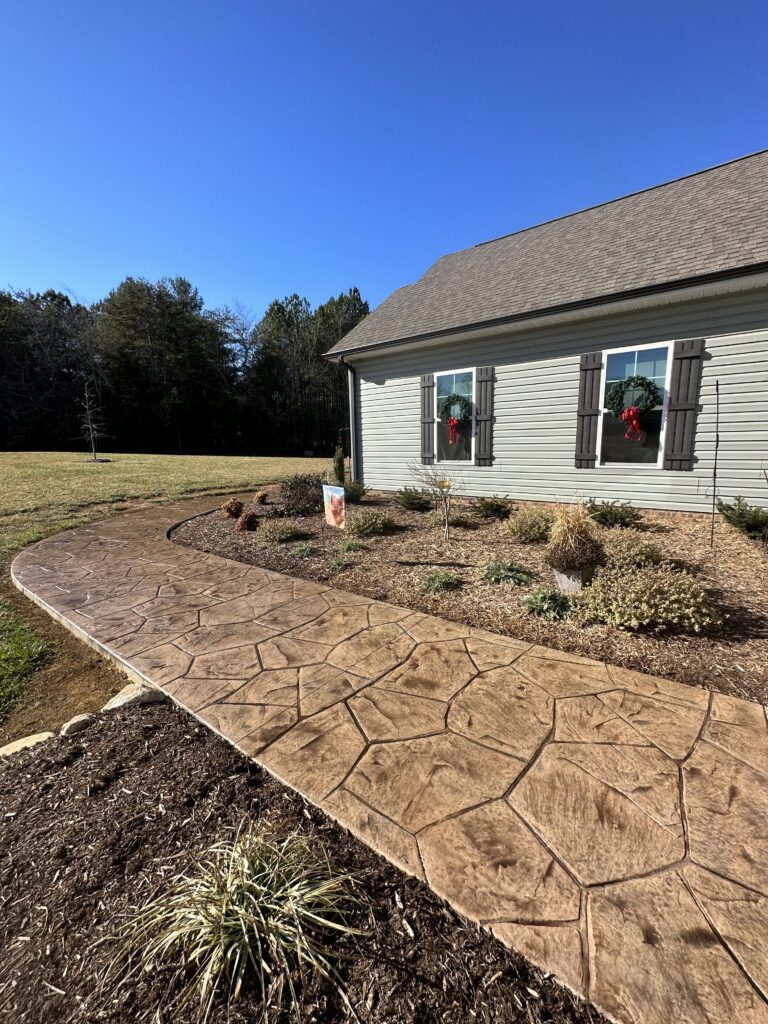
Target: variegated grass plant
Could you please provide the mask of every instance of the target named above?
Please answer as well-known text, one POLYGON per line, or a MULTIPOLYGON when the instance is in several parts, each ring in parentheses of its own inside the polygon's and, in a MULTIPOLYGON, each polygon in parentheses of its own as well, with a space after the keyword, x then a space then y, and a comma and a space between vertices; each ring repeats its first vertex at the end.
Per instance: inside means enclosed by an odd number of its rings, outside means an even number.
POLYGON ((245 823, 233 840, 217 843, 204 854, 196 872, 176 876, 168 888, 149 901, 124 925, 119 934, 120 951, 110 966, 104 983, 129 983, 138 973, 170 968, 164 1005, 157 1009, 173 1019, 192 1002, 198 1002, 197 1019, 206 1022, 217 999, 224 995, 228 1004, 238 1000, 244 987, 253 985, 261 1001, 261 1020, 268 1021, 288 1001, 295 1020, 300 1019, 300 997, 296 981, 314 970, 333 982, 346 1002, 335 964, 341 956, 332 948, 335 937, 364 934, 348 924, 351 910, 362 902, 353 875, 336 871, 319 841, 295 831, 283 837, 245 823))

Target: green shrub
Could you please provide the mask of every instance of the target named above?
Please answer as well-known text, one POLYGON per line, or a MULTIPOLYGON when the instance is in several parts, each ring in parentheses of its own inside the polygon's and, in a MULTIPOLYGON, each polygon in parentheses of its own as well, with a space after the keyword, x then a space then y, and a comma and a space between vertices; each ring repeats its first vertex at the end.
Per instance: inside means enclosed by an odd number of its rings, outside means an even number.
POLYGON ((671 630, 698 632, 720 620, 706 592, 695 579, 685 572, 673 570, 670 566, 657 565, 639 569, 607 568, 599 570, 592 585, 579 593, 575 601, 584 620, 603 623, 631 631, 661 632, 671 630))
POLYGON ((330 569, 335 573, 339 573, 355 565, 354 560, 344 555, 339 555, 330 562, 330 569))
POLYGON ((253 500, 256 505, 266 505, 268 501, 268 491, 261 490, 256 492, 253 496, 253 500))
POLYGON ((458 589, 463 583, 462 579, 455 573, 449 570, 436 570, 427 574, 422 583, 421 589, 425 592, 440 592, 458 589))
POLYGON ((348 553, 364 551, 368 550, 366 545, 362 542, 354 539, 339 542, 338 549, 341 553, 348 553))
POLYGON ((358 509, 348 517, 346 523, 346 529, 354 536, 371 536, 384 534, 394 528, 395 524, 391 518, 378 510, 370 508, 358 509))
POLYGON ((523 608, 530 614, 552 621, 567 619, 571 613, 572 608, 570 599, 557 589, 552 587, 542 586, 537 588, 522 600, 523 608))
POLYGON ((192 1000, 198 1001, 198 1010, 189 1019, 209 1020, 216 998, 223 998, 229 1009, 251 985, 255 987, 257 1004, 276 1011, 288 1001, 288 1017, 298 1020, 302 1013, 294 982, 306 970, 315 971, 340 987, 333 948, 334 937, 362 934, 348 925, 349 915, 361 899, 355 894, 355 878, 335 870, 318 838, 293 832, 281 839, 264 830, 242 830, 234 840, 218 843, 205 852, 191 873, 176 875, 158 894, 137 911, 119 933, 120 949, 107 971, 103 987, 112 987, 118 977, 135 980, 136 976, 167 969, 156 1019, 175 1019, 192 1000))
POLYGON ((552 526, 553 516, 549 510, 532 506, 517 510, 507 521, 506 528, 512 539, 519 543, 542 543, 547 541, 552 526))
POLYGON ((286 514, 295 516, 306 515, 319 511, 323 504, 323 478, 317 474, 295 474, 286 478, 281 485, 281 495, 286 514))
POLYGON ((343 450, 341 446, 337 446, 334 452, 333 463, 335 479, 342 488, 345 484, 345 460, 343 450))
POLYGON ((294 545, 291 549, 291 554, 297 557, 304 559, 311 557, 314 553, 314 548, 309 542, 301 542, 294 545))
POLYGON ((584 503, 580 501, 559 505, 555 514, 545 554, 546 563, 558 571, 567 572, 591 568, 598 564, 603 558, 602 548, 596 535, 592 520, 584 503))
POLYGON ((508 498, 497 496, 479 497, 473 503, 473 511, 479 518, 501 520, 507 520, 511 514, 514 508, 513 502, 508 498))
POLYGON ((243 502, 239 499, 233 497, 226 500, 221 507, 221 511, 225 517, 237 519, 241 514, 243 510, 243 502))
POLYGON ((533 573, 518 563, 502 560, 489 562, 484 568, 483 573, 484 578, 489 582, 496 584, 508 582, 514 585, 521 585, 530 581, 533 577, 533 573))
POLYGON ((397 505, 409 511, 428 512, 434 508, 434 503, 430 495, 423 489, 412 487, 404 487, 396 493, 394 500, 397 505))
POLYGON ((768 510, 750 504, 741 496, 737 496, 731 504, 718 499, 717 508, 727 523, 750 538, 768 541, 768 510))
POLYGON ((362 481, 349 481, 345 487, 345 499, 348 504, 359 504, 367 492, 367 488, 362 481))
POLYGON ((260 537, 265 541, 273 543, 285 543, 295 540, 299 540, 306 536, 306 532, 299 527, 284 520, 272 519, 264 522, 259 532, 260 537))
POLYGON ((642 521, 642 515, 639 509, 635 508, 630 502, 622 502, 617 500, 600 502, 595 499, 589 499, 586 504, 587 510, 593 521, 606 528, 637 528, 642 521))
POLYGON ((664 554, 658 545, 647 539, 646 535, 637 530, 631 529, 612 530, 606 533, 602 540, 607 564, 612 567, 637 568, 661 564, 664 560, 664 554))
MULTIPOLYGON (((476 522, 471 519, 466 513, 452 508, 449 513, 449 526, 470 529, 476 528, 476 522)), ((445 514, 443 508, 434 509, 428 513, 428 519, 431 525, 439 528, 444 529, 445 525, 445 514)))

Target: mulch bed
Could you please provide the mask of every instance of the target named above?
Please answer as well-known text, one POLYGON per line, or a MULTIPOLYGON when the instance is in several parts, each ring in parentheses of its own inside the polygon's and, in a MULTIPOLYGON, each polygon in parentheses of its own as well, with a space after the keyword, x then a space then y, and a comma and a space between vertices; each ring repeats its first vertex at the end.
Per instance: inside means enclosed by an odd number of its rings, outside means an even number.
MULTIPOLYGON (((453 527, 449 544, 425 514, 402 510, 385 494, 370 494, 363 505, 379 508, 394 519, 400 528, 390 535, 365 539, 367 550, 346 556, 353 564, 336 572, 331 563, 339 557, 338 544, 345 539, 341 532, 326 525, 322 514, 297 519, 314 549, 313 557, 301 558, 291 553, 292 544, 264 543, 256 532, 235 533, 234 522, 218 512, 186 522, 172 534, 175 542, 311 580, 330 582, 333 586, 562 650, 687 683, 702 685, 761 703, 768 701, 768 547, 746 538, 720 520, 716 522, 714 548, 710 548, 710 520, 705 515, 643 510, 643 527, 668 556, 697 576, 701 583, 709 588, 724 617, 722 625, 703 634, 643 635, 603 625, 585 626, 577 621, 549 622, 525 613, 520 600, 536 586, 553 583, 551 570, 544 564, 543 545, 515 543, 499 522, 477 519, 474 528, 453 527), (493 585, 482 579, 483 566, 499 557, 522 563, 536 575, 528 586, 493 585), (424 593, 419 589, 426 574, 438 568, 451 568, 465 581, 461 589, 436 594, 424 593)), ((256 508, 264 516, 270 506, 256 508)))
MULTIPOLYGON (((342 939, 341 951, 351 956, 340 965, 345 988, 362 1024, 465 1024, 469 1021, 498 1024, 599 1024, 604 1018, 484 932, 462 920, 421 883, 402 874, 318 811, 181 711, 167 704, 100 715, 88 731, 0 760, 0 983, 0 1017, 21 1024, 66 1024, 73 1021, 118 1023, 151 1021, 168 978, 160 972, 100 995, 98 979, 115 954, 114 931, 130 910, 161 889, 171 875, 193 869, 203 850, 234 831, 245 816, 269 821, 280 834, 296 829, 312 833, 341 868, 358 872, 370 903, 352 923, 370 932, 364 939, 342 939)), ((302 992, 302 1021, 334 1024, 353 1020, 333 986, 315 976, 302 992)), ((216 1006, 211 1024, 256 1024, 261 1009, 249 992, 228 1016, 224 1005, 216 1006)), ((288 1012, 273 1017, 275 1024, 288 1024, 288 1012)), ((191 1023, 195 1014, 189 1009, 178 1020, 191 1023)))

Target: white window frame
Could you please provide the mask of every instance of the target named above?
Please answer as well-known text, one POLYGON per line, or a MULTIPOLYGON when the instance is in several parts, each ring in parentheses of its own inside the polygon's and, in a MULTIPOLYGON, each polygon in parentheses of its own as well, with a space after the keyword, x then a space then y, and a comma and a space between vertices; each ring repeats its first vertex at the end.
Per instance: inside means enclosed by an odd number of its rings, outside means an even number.
POLYGON ((434 443, 435 465, 456 466, 474 465, 476 437, 476 409, 475 405, 476 373, 475 368, 459 368, 434 371, 435 392, 433 413, 434 419, 434 443), (438 412, 438 376, 455 374, 470 373, 472 377, 471 396, 472 413, 471 436, 471 447, 470 458, 466 460, 438 460, 438 444, 437 431, 439 419, 438 412))
POLYGON ((673 340, 637 345, 628 344, 614 348, 603 350, 599 398, 600 404, 597 438, 597 468, 617 469, 632 472, 638 470, 654 470, 663 468, 665 439, 669 399, 669 388, 671 377, 673 340), (602 458, 602 443, 604 416, 607 411, 603 405, 605 392, 608 356, 631 351, 637 351, 667 348, 667 363, 663 394, 658 458, 656 463, 604 462, 602 458))

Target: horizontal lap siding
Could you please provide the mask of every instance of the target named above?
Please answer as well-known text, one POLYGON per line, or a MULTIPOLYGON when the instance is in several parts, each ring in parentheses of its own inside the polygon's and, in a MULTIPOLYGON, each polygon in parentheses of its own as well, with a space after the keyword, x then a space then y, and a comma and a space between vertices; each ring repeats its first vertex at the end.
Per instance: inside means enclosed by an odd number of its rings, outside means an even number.
POLYGON ((468 494, 508 494, 516 498, 548 501, 569 498, 576 494, 633 501, 643 506, 701 511, 709 509, 715 430, 715 380, 720 379, 721 403, 719 493, 726 498, 741 492, 747 499, 768 506, 768 486, 761 470, 768 467, 768 291, 636 313, 480 341, 467 341, 409 353, 395 351, 357 362, 359 386, 358 419, 362 450, 362 473, 368 486, 391 490, 412 482, 407 464, 420 462, 420 375, 469 366, 496 366, 494 446, 494 465, 486 468, 464 463, 458 471, 468 494), (687 337, 706 338, 695 452, 698 459, 692 472, 609 469, 577 470, 574 466, 580 354, 588 350, 674 340, 687 337))

